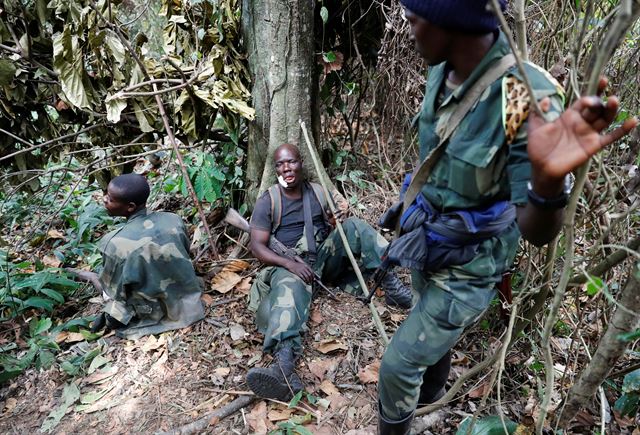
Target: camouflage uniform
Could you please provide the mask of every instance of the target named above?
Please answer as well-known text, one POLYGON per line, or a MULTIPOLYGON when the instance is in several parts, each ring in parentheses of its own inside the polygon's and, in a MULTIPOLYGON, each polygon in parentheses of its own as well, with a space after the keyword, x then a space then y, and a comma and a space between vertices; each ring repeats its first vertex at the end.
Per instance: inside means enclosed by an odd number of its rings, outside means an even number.
POLYGON ((103 261, 103 267, 99 277, 105 293, 111 299, 105 304, 104 311, 128 327, 118 331, 118 335, 134 340, 144 335, 160 333, 169 330, 185 327, 204 317, 204 310, 200 298, 202 291, 201 281, 196 275, 188 253, 189 241, 186 230, 181 218, 175 214, 162 212, 148 212, 146 208, 133 214, 122 227, 105 235, 100 242, 99 247, 103 261))
MULTIPOLYGON (((302 350, 301 335, 309 315, 310 304, 312 299, 312 288, 296 275, 281 267, 269 266, 260 272, 251 289, 249 309, 256 312, 256 321, 259 331, 265 334, 264 351, 270 352, 278 350, 284 344, 293 347, 295 353, 300 354, 302 350)), ((316 240, 318 244, 317 255, 313 268, 322 278, 324 284, 330 283, 339 286, 351 294, 361 294, 361 289, 350 263, 338 231, 334 229, 323 242, 320 238, 320 231, 316 231, 316 240)), ((350 247, 361 269, 365 275, 372 272, 379 266, 388 242, 367 223, 357 218, 348 218, 342 224, 350 247)), ((303 233, 295 249, 304 256, 306 250, 306 238, 303 233)))
MULTIPOLYGON (((432 273, 413 271, 412 284, 419 297, 417 304, 395 334, 382 360, 379 379, 379 397, 384 417, 393 420, 402 420, 416 408, 423 376, 426 368, 438 362, 456 342, 465 327, 471 324, 485 311, 495 294, 495 286, 514 260, 520 235, 515 221, 503 234, 482 242, 474 259, 460 266, 451 266, 432 273)), ((527 185, 531 170, 527 152, 526 124, 521 127, 514 143, 506 145, 502 112, 506 102, 503 96, 503 80, 497 80, 485 91, 452 136, 443 155, 436 165, 421 192, 434 208, 442 212, 486 206, 497 201, 508 200, 515 204, 525 204, 527 200, 527 185)), ((419 119, 420 157, 422 161, 438 143, 438 138, 457 104, 471 86, 492 64, 510 51, 506 38, 502 34, 468 79, 438 105, 437 100, 445 75, 445 64, 440 64, 430 69, 427 80, 426 93, 419 119)), ((527 64, 526 68, 537 100, 550 96, 552 104, 547 120, 557 119, 563 108, 562 89, 550 75, 535 65, 527 64)), ((519 74, 514 67, 506 76, 519 74)))

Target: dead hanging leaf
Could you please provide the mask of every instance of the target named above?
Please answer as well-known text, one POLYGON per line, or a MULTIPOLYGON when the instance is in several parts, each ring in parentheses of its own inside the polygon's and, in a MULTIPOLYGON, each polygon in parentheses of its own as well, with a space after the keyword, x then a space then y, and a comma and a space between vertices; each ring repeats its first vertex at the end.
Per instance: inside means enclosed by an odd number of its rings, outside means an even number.
POLYGON ((64 234, 58 230, 54 229, 50 229, 47 233, 47 237, 50 239, 64 239, 64 234))
POLYGON ((270 421, 272 422, 285 421, 289 419, 295 411, 294 409, 286 408, 281 410, 277 409, 273 409, 269 412, 267 416, 270 421))
POLYGON ((340 394, 338 389, 337 388, 333 383, 328 380, 325 379, 320 385, 320 389, 328 396, 330 396, 334 394, 340 394))
POLYGON ((339 350, 348 350, 348 347, 343 343, 335 339, 327 339, 322 341, 316 345, 316 349, 322 353, 327 354, 339 350))
POLYGON ((58 268, 62 263, 58 258, 53 255, 47 255, 43 257, 42 262, 45 266, 53 268, 58 268))
POLYGON ((264 435, 268 433, 267 424, 267 406, 265 401, 261 401, 254 407, 247 417, 247 421, 252 429, 254 434, 259 435, 264 435))
POLYGON ((253 277, 246 277, 242 279, 242 281, 237 285, 236 286, 236 290, 241 293, 247 295, 249 294, 251 286, 252 278, 253 277))
POLYGON ((219 273, 213 277, 211 286, 213 290, 223 294, 227 293, 235 287, 239 283, 242 281, 242 277, 236 273, 228 270, 224 270, 219 273))
POLYGON ((362 369, 358 373, 358 377, 362 383, 366 384, 369 383, 377 383, 378 381, 380 365, 380 360, 378 360, 368 365, 362 369))
POLYGON ((491 387, 489 383, 487 382, 488 383, 483 383, 469 392, 469 394, 468 394, 470 398, 480 398, 482 397, 490 391, 491 387))

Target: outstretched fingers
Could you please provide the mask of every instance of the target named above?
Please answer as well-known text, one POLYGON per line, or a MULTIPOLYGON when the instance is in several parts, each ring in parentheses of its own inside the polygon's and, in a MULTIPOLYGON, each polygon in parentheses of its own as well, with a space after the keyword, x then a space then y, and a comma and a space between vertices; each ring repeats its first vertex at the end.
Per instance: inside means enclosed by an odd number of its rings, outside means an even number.
POLYGON ((626 135, 638 125, 638 119, 634 117, 634 118, 626 120, 623 125, 607 133, 600 136, 600 141, 601 147, 606 146, 620 139, 626 135))

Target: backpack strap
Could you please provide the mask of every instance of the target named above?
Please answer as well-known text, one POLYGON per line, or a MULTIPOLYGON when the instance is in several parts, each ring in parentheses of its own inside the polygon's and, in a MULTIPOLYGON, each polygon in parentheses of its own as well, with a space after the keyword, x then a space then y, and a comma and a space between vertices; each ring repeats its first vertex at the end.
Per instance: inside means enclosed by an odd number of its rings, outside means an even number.
POLYGON ((282 210, 283 206, 282 201, 282 195, 279 184, 276 184, 271 186, 268 190, 270 196, 271 204, 271 234, 274 235, 281 223, 282 215, 282 210))
POLYGON ((327 222, 330 210, 328 200, 326 196, 323 188, 319 183, 309 182, 309 186, 310 185, 320 205, 325 220, 327 222))

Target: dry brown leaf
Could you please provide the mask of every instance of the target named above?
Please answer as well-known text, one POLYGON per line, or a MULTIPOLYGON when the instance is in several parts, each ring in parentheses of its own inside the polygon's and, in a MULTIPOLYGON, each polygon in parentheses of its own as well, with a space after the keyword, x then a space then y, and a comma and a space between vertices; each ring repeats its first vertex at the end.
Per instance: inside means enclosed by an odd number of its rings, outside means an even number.
POLYGON ((391 313, 390 317, 392 321, 397 322, 401 322, 404 320, 406 316, 404 314, 398 313, 391 313))
POLYGON ((264 435, 268 433, 267 424, 267 405, 265 401, 262 401, 257 404, 247 416, 247 421, 252 429, 254 434, 259 435, 264 435))
POLYGON ((112 366, 104 370, 96 372, 84 378, 83 382, 90 384, 94 383, 98 383, 115 375, 118 371, 118 366, 112 366))
POLYGON ((223 271, 239 272, 243 271, 247 269, 251 266, 249 262, 243 261, 245 260, 234 259, 224 266, 223 271))
POLYGON ((64 234, 58 230, 54 229, 50 229, 47 233, 47 237, 50 239, 64 239, 64 234))
POLYGON ((322 323, 324 319, 323 318, 321 314, 320 309, 316 307, 312 311, 310 315, 310 321, 315 324, 317 325, 322 323))
POLYGON ((287 420, 291 417, 295 410, 286 408, 281 410, 276 409, 272 409, 268 414, 268 419, 272 422, 285 421, 287 420))
POLYGON ((214 299, 211 295, 207 294, 203 294, 201 297, 201 299, 205 306, 209 306, 213 303, 214 299))
POLYGON ((485 394, 489 391, 491 387, 489 383, 483 383, 469 392, 469 394, 468 394, 470 398, 477 398, 484 397, 485 394))
POLYGON ((234 272, 226 270, 224 270, 219 273, 213 277, 211 285, 212 289, 218 292, 223 294, 227 293, 235 287, 239 283, 242 281, 242 277, 234 272))
POLYGON ((328 399, 330 403, 330 408, 334 410, 338 410, 342 408, 348 404, 350 400, 343 396, 339 393, 335 393, 327 397, 327 401, 328 399))
POLYGON ((322 380, 325 378, 325 374, 336 364, 336 359, 323 359, 321 360, 315 360, 309 363, 308 364, 309 371, 316 376, 318 380, 322 380))
POLYGON ((216 369, 215 368, 214 372, 216 375, 221 376, 227 376, 230 372, 230 368, 226 367, 220 367, 216 369))
POLYGON ((17 405, 17 399, 13 398, 8 398, 5 403, 5 412, 8 413, 12 412, 13 410, 17 405))
POLYGON ((69 332, 65 338, 64 341, 68 343, 72 343, 84 341, 85 337, 80 333, 73 332, 69 332))
POLYGON ((53 268, 58 268, 62 263, 58 258, 53 255, 45 255, 42 260, 42 262, 45 266, 53 268))
POLYGON ((327 339, 322 341, 316 345, 316 349, 322 353, 327 354, 339 350, 348 350, 348 347, 343 343, 335 339, 327 339))
POLYGON ((242 279, 242 281, 237 285, 236 286, 236 290, 241 293, 247 295, 249 294, 251 286, 252 278, 253 277, 246 277, 242 279))
POLYGON ((378 381, 380 365, 380 360, 376 360, 371 364, 368 365, 362 369, 358 373, 358 377, 362 383, 366 384, 369 383, 377 383, 378 381))
POLYGON ((319 388, 328 396, 330 396, 336 394, 340 394, 339 390, 337 388, 333 383, 326 379, 321 383, 319 388))
POLYGON ((154 335, 150 335, 142 347, 143 352, 147 353, 153 350, 156 350, 162 347, 166 344, 166 339, 165 335, 161 335, 160 338, 156 338, 154 335))
MULTIPOLYGON (((319 425, 305 425, 305 428, 311 433, 315 435, 335 435, 335 429, 333 429, 330 425, 326 424, 318 426, 319 425)), ((374 433, 372 431, 371 435, 374 433)))

